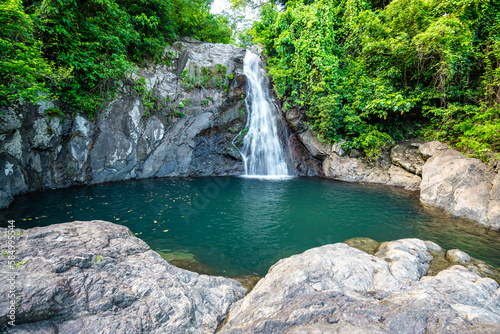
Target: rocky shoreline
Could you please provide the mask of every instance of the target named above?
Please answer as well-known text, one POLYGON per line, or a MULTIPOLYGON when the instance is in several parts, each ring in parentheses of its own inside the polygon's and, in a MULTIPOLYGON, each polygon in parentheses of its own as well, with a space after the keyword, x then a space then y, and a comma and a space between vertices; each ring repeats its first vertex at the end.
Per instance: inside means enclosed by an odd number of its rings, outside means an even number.
MULTIPOLYGON (((0 182, 0 208, 7 208, 17 195, 37 190, 133 179, 179 176, 184 177, 230 175, 240 175, 244 169, 238 149, 247 118, 244 98, 246 81, 242 68, 245 50, 231 45, 179 41, 164 52, 171 58, 170 64, 139 69, 134 76, 135 84, 123 84, 118 95, 95 120, 90 120, 78 113, 72 118, 65 118, 56 113, 57 104, 48 102, 37 105, 22 105, 2 107, 0 111, 0 182), (156 110, 149 109, 152 102, 156 110)), ((385 184, 420 192, 421 203, 442 209, 448 214, 476 221, 486 229, 500 230, 500 163, 491 167, 476 159, 471 159, 439 142, 424 143, 417 141, 402 142, 383 152, 379 159, 371 161, 361 158, 354 151, 347 155, 338 144, 322 143, 307 126, 307 117, 304 111, 286 110, 279 122, 281 140, 288 143, 290 150, 289 162, 298 175, 319 176, 343 181, 385 184)))
POLYGON ((16 231, 16 265, 10 270, 6 254, 9 229, 0 229, 2 250, 0 278, 0 324, 7 324, 9 311, 9 275, 15 274, 16 326, 9 328, 9 333, 212 333, 217 330, 222 333, 423 333, 497 333, 500 329, 500 272, 486 263, 474 259, 459 250, 444 250, 433 242, 416 239, 405 239, 381 243, 365 238, 352 239, 345 242, 315 248, 279 261, 269 271, 246 296, 243 286, 233 279, 198 274, 174 267, 123 226, 103 221, 67 223, 16 231))
MULTIPOLYGON (((303 129, 298 137, 312 156, 321 163, 324 177, 347 182, 372 183, 398 187, 411 191, 419 192, 420 200, 423 204, 441 209, 450 216, 468 219, 476 222, 486 229, 500 230, 500 164, 487 166, 478 159, 468 158, 458 151, 451 149, 445 144, 438 141, 427 142, 415 141, 406 141, 397 144, 385 152, 377 159, 373 161, 357 157, 350 156, 343 152, 339 144, 321 143, 310 129, 303 129)), ((291 126, 299 129, 302 120, 291 126)))

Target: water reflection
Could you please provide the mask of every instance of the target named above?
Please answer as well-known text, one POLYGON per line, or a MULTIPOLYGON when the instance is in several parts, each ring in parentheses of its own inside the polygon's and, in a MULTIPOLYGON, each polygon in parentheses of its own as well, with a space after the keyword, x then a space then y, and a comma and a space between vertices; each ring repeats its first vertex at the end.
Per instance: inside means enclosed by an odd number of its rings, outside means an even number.
POLYGON ((40 192, 19 197, 9 209, 0 210, 0 220, 5 227, 9 219, 15 219, 17 227, 24 228, 78 220, 102 219, 125 225, 154 249, 166 254, 190 254, 198 260, 227 275, 265 274, 270 266, 280 259, 323 244, 339 242, 355 237, 367 237, 380 241, 412 237, 435 241, 446 249, 459 248, 478 258, 500 267, 500 250, 499 233, 485 230, 470 222, 447 217, 439 211, 424 208, 414 194, 382 186, 358 185, 313 178, 296 178, 285 180, 265 180, 227 177, 227 178, 166 179, 131 181, 40 192))

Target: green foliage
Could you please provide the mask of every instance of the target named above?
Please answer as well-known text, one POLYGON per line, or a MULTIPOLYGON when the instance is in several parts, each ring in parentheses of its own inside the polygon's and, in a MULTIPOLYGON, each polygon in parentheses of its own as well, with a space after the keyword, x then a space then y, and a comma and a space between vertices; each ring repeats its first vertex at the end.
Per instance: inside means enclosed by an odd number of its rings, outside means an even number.
POLYGON ((311 126, 323 140, 338 141, 346 138, 345 149, 354 148, 362 150, 369 156, 376 155, 387 143, 420 134, 448 141, 482 158, 490 151, 499 151, 500 59, 500 8, 498 0, 394 0, 390 2, 361 0, 322 0, 313 2, 303 1, 288 1, 286 10, 270 4, 261 7, 261 21, 254 24, 250 33, 256 42, 261 44, 268 57, 269 70, 279 97, 286 101, 285 108, 307 108, 311 126))
POLYGON ((103 260, 103 258, 99 253, 94 260, 93 263, 95 265, 99 263, 103 260))
POLYGON ((43 44, 34 37, 34 25, 30 16, 26 14, 21 0, 5 0, 0 2, 0 104, 6 104, 11 101, 16 101, 20 98, 25 101, 36 102, 43 99, 51 99, 50 92, 47 86, 47 81, 57 86, 59 81, 69 77, 72 68, 56 68, 54 64, 43 57, 41 50, 43 44))
MULTIPOLYGON (((95 115, 106 101, 114 97, 120 80, 133 70, 133 63, 142 63, 148 61, 169 62, 162 54, 166 45, 180 36, 191 36, 205 41, 229 43, 232 33, 228 18, 210 14, 209 9, 210 0, 84 0, 1 0, 0 5, 0 104, 16 102, 20 99, 29 102, 36 102, 42 99, 61 100, 66 112, 85 111, 91 116, 95 115)), ((135 85, 136 93, 141 95, 145 93, 140 85, 135 85)))

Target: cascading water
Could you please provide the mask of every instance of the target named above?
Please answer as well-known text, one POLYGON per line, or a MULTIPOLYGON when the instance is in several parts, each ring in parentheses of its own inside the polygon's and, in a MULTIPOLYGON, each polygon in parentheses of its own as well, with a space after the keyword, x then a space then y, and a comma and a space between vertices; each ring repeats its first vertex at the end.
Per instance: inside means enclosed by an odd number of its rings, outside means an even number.
POLYGON ((242 154, 245 167, 245 175, 250 176, 283 176, 290 175, 287 166, 285 152, 279 139, 276 113, 277 115, 277 108, 273 100, 269 90, 269 81, 266 76, 263 64, 257 55, 247 50, 244 60, 244 72, 247 78, 247 96, 245 100, 249 116, 247 124, 248 131, 243 142, 242 154))

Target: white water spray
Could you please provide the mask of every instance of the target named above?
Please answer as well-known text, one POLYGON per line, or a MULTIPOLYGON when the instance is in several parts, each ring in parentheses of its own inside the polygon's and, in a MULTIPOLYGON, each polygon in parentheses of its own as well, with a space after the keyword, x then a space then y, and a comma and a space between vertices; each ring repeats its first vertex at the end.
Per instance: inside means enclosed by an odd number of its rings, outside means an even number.
POLYGON ((246 104, 249 118, 247 124, 248 132, 244 138, 242 152, 243 160, 245 167, 245 175, 250 176, 285 176, 289 175, 284 151, 281 143, 279 139, 276 114, 277 110, 276 106, 269 91, 269 80, 267 79, 263 65, 259 57, 248 50, 244 59, 244 72, 247 78, 248 92, 247 90, 246 104))

